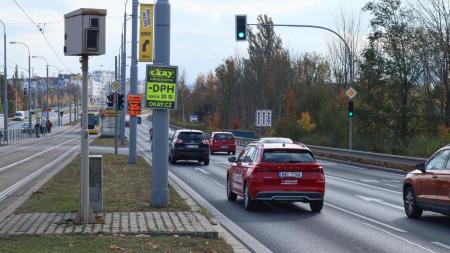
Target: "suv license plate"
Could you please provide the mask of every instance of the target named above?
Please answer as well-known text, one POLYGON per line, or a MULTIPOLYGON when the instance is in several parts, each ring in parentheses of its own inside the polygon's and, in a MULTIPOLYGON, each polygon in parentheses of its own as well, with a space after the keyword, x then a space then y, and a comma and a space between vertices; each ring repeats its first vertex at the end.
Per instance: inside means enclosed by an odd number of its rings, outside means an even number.
POLYGON ((198 145, 186 145, 187 148, 194 149, 198 148, 198 145))
POLYGON ((302 178, 302 172, 280 172, 278 173, 279 177, 284 178, 290 177, 291 178, 302 178))

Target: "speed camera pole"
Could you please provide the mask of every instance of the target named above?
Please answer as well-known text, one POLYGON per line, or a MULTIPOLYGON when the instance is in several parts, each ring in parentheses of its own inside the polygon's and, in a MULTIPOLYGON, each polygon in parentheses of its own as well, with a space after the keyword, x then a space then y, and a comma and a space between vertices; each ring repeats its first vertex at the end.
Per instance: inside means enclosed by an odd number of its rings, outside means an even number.
MULTIPOLYGON (((154 109, 153 122, 153 140, 155 149, 153 149, 153 158, 152 162, 153 168, 151 205, 154 207, 167 207, 168 205, 169 194, 168 187, 168 141, 169 118, 169 113, 167 109, 154 109)), ((170 65, 170 5, 168 0, 157 0, 155 7, 155 29, 154 33, 155 37, 155 55, 154 64, 159 64, 170 65)))
POLYGON ((81 221, 84 223, 89 223, 90 210, 89 201, 89 142, 88 144, 89 134, 87 126, 88 124, 88 119, 87 115, 88 111, 88 57, 87 55, 83 55, 81 59, 82 65, 82 115, 81 124, 82 128, 81 145, 81 174, 80 178, 81 182, 81 208, 80 212, 81 216, 81 221))

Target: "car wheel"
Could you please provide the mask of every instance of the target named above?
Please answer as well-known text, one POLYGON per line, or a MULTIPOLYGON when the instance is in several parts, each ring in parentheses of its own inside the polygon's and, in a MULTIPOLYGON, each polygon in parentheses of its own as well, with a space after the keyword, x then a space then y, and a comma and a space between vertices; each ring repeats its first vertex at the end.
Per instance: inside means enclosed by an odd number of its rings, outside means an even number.
POLYGON ((235 201, 237 198, 237 194, 233 192, 232 193, 231 184, 230 182, 227 178, 227 199, 230 201, 235 201))
POLYGON ((310 204, 310 210, 311 208, 312 212, 316 212, 315 213, 321 212, 321 211, 323 207, 323 200, 319 200, 321 201, 312 201, 308 204, 310 204))
POLYGON ((236 152, 234 150, 232 153, 233 157, 234 156, 236 152))
POLYGON ((170 162, 172 165, 176 164, 176 160, 174 155, 171 155, 170 158, 170 162))
POLYGON ((404 199, 404 206, 406 215, 410 218, 420 218, 423 212, 423 209, 422 209, 417 205, 415 193, 413 188, 411 187, 407 187, 404 191, 403 197, 404 199))
POLYGON ((256 205, 256 201, 252 199, 249 193, 249 188, 247 184, 248 183, 245 183, 244 188, 244 198, 243 200, 244 204, 244 208, 249 211, 254 210, 256 205))
POLYGON ((212 156, 214 153, 214 151, 211 150, 210 153, 212 156))
POLYGON ((209 165, 209 159, 205 159, 203 162, 205 166, 209 165))

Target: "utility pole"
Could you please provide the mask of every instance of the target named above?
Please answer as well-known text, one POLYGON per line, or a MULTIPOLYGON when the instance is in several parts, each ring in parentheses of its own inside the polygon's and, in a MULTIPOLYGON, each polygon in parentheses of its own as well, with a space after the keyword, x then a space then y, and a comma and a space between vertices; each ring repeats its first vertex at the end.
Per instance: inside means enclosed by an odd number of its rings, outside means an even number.
POLYGON ((4 106, 3 104, 4 122, 4 135, 3 133, 4 138, 4 142, 8 142, 8 105, 7 86, 7 66, 6 59, 7 55, 6 46, 6 28, 4 22, 0 19, 0 23, 2 23, 4 31, 4 71, 3 75, 4 79, 3 84, 4 85, 3 90, 4 94, 3 95, 3 100, 4 106))
MULTIPOLYGON (((169 116, 169 112, 164 109, 153 109, 153 140, 155 149, 153 149, 153 155, 152 166, 153 168, 151 205, 154 207, 167 207, 169 199, 168 180, 168 142, 169 116)), ((157 0, 155 7, 155 29, 154 33, 155 37, 155 53, 154 64, 170 65, 170 5, 168 0, 157 0)))
POLYGON ((82 121, 81 125, 82 129, 81 142, 81 202, 81 208, 80 212, 82 220, 85 224, 89 223, 91 210, 90 212, 89 193, 89 147, 88 116, 88 56, 86 55, 81 56, 82 70, 82 121))
MULTIPOLYGON (((121 94, 124 95, 124 99, 126 102, 126 34, 127 18, 126 7, 128 0, 127 0, 125 4, 124 19, 123 25, 122 44, 122 56, 121 61, 122 59, 121 82, 121 94)), ((125 145, 125 112, 123 109, 120 114, 120 139, 121 145, 125 145)), ((125 107, 126 109, 126 105, 125 103, 125 107)))
POLYGON ((14 81, 15 95, 15 112, 17 112, 17 103, 18 105, 17 101, 18 101, 17 97, 18 93, 17 90, 18 80, 17 82, 18 76, 18 67, 16 64, 15 69, 14 81))
MULTIPOLYGON (((138 0, 133 0, 132 3, 132 46, 131 55, 130 78, 130 94, 137 94, 137 75, 138 77, 137 68, 137 26, 138 18, 137 20, 139 3, 138 0)), ((136 149, 137 127, 137 119, 135 115, 130 115, 130 134, 129 151, 128 164, 136 164, 136 149)), ((124 111, 127 110, 125 106, 124 111)))
MULTIPOLYGON (((115 153, 117 156, 118 152, 118 119, 117 115, 118 99, 117 92, 118 91, 114 90, 114 113, 115 131, 114 139, 115 147, 115 153)), ((115 56, 115 81, 117 81, 117 72, 118 68, 117 61, 117 56, 115 56)), ((112 86, 110 85, 109 85, 110 87, 112 86)), ((112 90, 111 88, 110 90, 112 90)))

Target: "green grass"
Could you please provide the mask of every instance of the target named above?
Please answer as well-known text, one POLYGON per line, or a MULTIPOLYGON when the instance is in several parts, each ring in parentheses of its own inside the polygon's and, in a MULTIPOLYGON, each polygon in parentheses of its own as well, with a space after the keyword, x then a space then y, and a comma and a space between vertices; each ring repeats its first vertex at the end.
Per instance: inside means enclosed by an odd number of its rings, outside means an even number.
MULTIPOLYGON (((97 146, 110 147, 115 147, 114 138, 104 138, 100 137, 95 139, 90 143, 90 146, 97 146)), ((118 146, 121 147, 128 147, 129 145, 129 143, 127 139, 125 140, 125 144, 123 145, 120 144, 120 138, 118 141, 118 146)))
POLYGON ((83 236, 79 235, 63 236, 45 236, 23 235, 17 236, 0 236, 0 252, 17 253, 57 253, 61 252, 68 253, 83 253, 112 252, 125 252, 129 253, 148 252, 156 253, 177 252, 183 253, 194 252, 206 252, 229 253, 233 252, 232 248, 221 239, 211 239, 184 237, 147 237, 125 236, 83 236))
MULTIPOLYGON (((122 155, 103 154, 104 192, 104 211, 108 212, 117 211, 190 211, 191 209, 173 188, 169 185, 169 206, 165 208, 152 208, 150 204, 151 202, 151 166, 139 155, 136 166, 128 164, 128 156, 122 155)), ((76 158, 30 197, 16 212, 77 212, 79 205, 79 199, 80 157, 76 158)))

